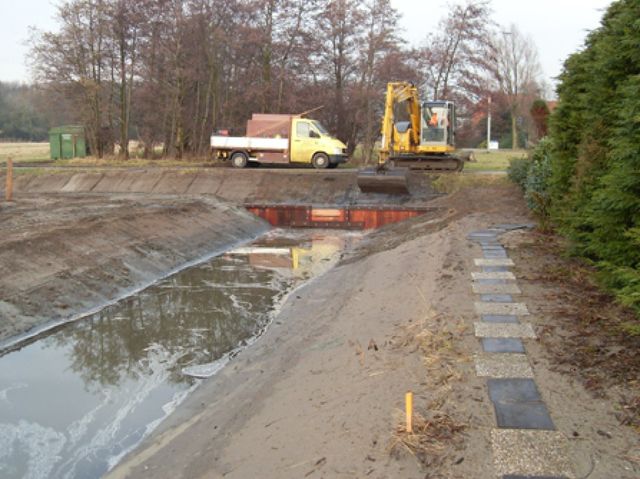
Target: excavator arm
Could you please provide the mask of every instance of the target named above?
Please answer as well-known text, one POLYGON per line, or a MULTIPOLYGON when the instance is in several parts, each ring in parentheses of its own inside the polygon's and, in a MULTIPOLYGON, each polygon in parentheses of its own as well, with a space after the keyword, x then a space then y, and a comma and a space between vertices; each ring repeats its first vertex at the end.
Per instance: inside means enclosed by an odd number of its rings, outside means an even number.
POLYGON ((420 144, 421 116, 421 106, 417 89, 413 84, 406 82, 390 82, 387 86, 384 114, 382 124, 382 140, 379 158, 379 168, 383 168, 386 164, 392 151, 401 150, 409 150, 420 144), (395 114, 396 106, 404 103, 406 106, 406 110, 409 120, 409 127, 404 131, 400 132, 397 128, 395 114))
POLYGON ((392 82, 387 85, 384 114, 382 124, 382 139, 377 168, 366 169, 359 172, 357 180, 358 186, 362 192, 369 193, 399 194, 408 195, 408 168, 390 168, 389 161, 391 154, 401 150, 409 150, 420 142, 420 135, 421 109, 418 92, 414 85, 407 82, 392 82), (396 118, 396 108, 401 105, 406 105, 406 115, 399 119, 396 118), (409 122, 403 124, 400 132, 398 128, 399 122, 404 122, 407 117, 409 122))

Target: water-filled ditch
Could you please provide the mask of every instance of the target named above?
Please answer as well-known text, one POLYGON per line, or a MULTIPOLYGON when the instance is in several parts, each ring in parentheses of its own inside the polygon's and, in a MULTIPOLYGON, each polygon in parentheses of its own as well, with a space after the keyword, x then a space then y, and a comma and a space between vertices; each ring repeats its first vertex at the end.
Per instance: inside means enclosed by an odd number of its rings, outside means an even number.
POLYGON ((0 357, 0 478, 99 478, 141 441, 199 385, 202 377, 215 373, 236 353, 259 337, 273 318, 286 296, 296 288, 329 269, 338 259, 341 250, 361 237, 356 233, 301 230, 275 230, 251 245, 237 249, 167 278, 139 293, 84 319, 60 327, 20 348, 0 357))

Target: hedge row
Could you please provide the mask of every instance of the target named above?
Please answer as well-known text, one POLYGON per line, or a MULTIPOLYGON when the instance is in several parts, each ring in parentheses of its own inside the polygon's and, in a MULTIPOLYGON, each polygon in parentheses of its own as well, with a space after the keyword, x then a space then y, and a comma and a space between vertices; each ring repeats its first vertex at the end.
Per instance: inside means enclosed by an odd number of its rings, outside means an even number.
MULTIPOLYGON (((551 117, 549 138, 540 144, 529 164, 523 185, 530 204, 538 213, 549 218, 571 241, 573 252, 589 260, 599 268, 601 280, 625 303, 640 313, 640 2, 636 0, 619 0, 610 6, 604 16, 600 27, 589 35, 584 49, 570 56, 565 63, 558 88, 559 104, 551 117)), ((512 178, 515 173, 516 165, 512 165, 512 178)))

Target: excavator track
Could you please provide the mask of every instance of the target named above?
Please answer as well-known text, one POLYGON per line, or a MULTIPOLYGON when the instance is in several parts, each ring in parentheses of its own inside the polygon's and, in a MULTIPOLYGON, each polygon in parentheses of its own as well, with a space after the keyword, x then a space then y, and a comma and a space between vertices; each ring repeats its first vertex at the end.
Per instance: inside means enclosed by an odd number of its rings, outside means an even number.
POLYGON ((392 158, 396 166, 406 167, 411 170, 430 171, 442 173, 446 173, 461 172, 464 167, 465 160, 460 157, 452 155, 417 155, 413 156, 407 156, 392 158))

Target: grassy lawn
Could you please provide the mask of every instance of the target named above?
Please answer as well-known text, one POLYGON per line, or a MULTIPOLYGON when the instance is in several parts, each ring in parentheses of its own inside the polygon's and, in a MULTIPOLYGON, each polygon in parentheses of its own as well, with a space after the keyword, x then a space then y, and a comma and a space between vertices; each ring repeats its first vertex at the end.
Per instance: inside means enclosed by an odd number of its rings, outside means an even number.
POLYGON ((475 175, 453 174, 442 174, 436 178, 433 184, 436 190, 442 193, 454 193, 466 188, 481 187, 497 187, 502 188, 512 185, 511 181, 503 174, 489 174, 475 175))
MULTIPOLYGON (((529 151, 522 149, 516 150, 493 150, 489 152, 485 150, 474 150, 476 161, 465 163, 464 171, 506 171, 509 165, 510 158, 520 158, 527 157, 529 151)), ((351 160, 345 165, 340 166, 346 168, 361 167, 363 164, 363 152, 359 144, 352 156, 351 160)), ((368 166, 375 166, 378 152, 377 147, 374 150, 374 157, 368 166)))
MULTIPOLYGON (((51 161, 50 166, 60 166, 89 167, 93 168, 98 167, 175 167, 194 166, 201 165, 205 163, 211 163, 212 160, 207 158, 189 158, 181 160, 173 159, 143 159, 134 157, 135 151, 132 150, 132 157, 126 161, 114 156, 107 157, 100 159, 93 157, 66 159, 51 161)), ((0 142, 0 165, 5 165, 8 158, 12 158, 15 163, 22 163, 50 161, 50 151, 48 142, 36 143, 25 142, 21 143, 0 142)))
POLYGON ((49 142, 35 143, 4 143, 0 142, 0 164, 5 164, 8 158, 12 158, 16 162, 39 162, 49 160, 49 142))
POLYGON ((465 165, 465 171, 504 171, 508 168, 510 158, 521 158, 526 157, 528 153, 527 150, 505 150, 491 151, 489 152, 480 150, 476 150, 474 153, 477 162, 467 162, 465 165))

